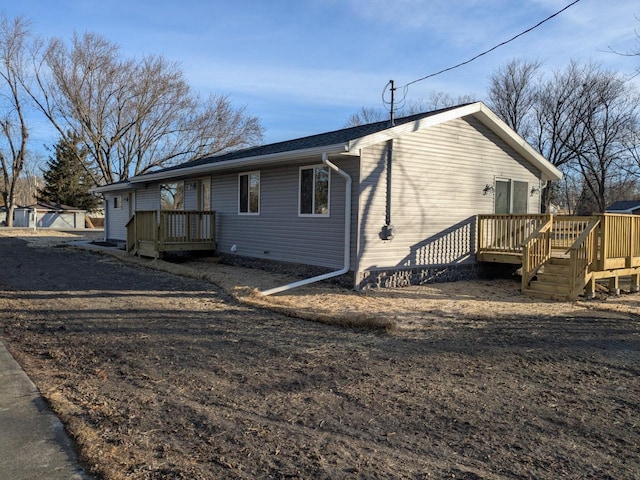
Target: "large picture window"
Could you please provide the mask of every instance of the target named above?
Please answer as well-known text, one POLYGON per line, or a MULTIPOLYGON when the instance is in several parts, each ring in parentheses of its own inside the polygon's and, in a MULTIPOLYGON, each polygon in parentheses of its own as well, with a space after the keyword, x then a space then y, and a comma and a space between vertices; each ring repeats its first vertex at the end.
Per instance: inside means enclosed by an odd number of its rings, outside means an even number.
POLYGON ((160 187, 160 205, 162 210, 184 210, 184 182, 173 182, 175 183, 162 184, 160 187))
POLYGON ((239 174, 239 214, 259 214, 260 204, 260 172, 251 172, 247 173, 239 174))
POLYGON ((330 174, 328 166, 320 165, 322 166, 302 167, 300 169, 299 215, 304 216, 329 216, 329 184, 330 174))

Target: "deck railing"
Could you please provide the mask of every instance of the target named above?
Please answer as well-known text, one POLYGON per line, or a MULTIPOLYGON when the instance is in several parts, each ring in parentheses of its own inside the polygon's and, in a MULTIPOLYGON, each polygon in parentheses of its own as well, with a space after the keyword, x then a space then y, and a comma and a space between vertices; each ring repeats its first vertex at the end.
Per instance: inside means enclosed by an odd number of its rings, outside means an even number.
POLYGON ((537 273, 544 264, 552 256, 552 230, 554 223, 552 217, 547 222, 542 225, 523 242, 522 271, 522 289, 526 288, 531 280, 537 273))
POLYGON ((576 298, 591 278, 592 273, 596 264, 598 257, 597 247, 600 235, 601 217, 593 217, 584 230, 569 249, 571 278, 570 281, 570 294, 572 298, 576 298))
POLYGON ((127 224, 127 251, 131 252, 140 251, 160 253, 172 250, 192 250, 214 248, 215 242, 215 212, 207 211, 183 211, 154 210, 150 211, 137 211, 127 224))
POLYGON ((572 246, 578 237, 579 237, 589 224, 593 217, 587 216, 557 215, 553 217, 552 248, 565 248, 567 249, 572 246))
POLYGON ((524 289, 545 262, 553 256, 569 257, 570 292, 574 299, 586 285, 589 292, 593 293, 596 279, 616 279, 622 275, 631 275, 635 290, 640 282, 640 215, 601 214, 587 217, 539 215, 478 215, 478 260, 485 261, 515 263, 514 258, 522 262, 522 284, 524 289))
POLYGON ((543 225, 547 223, 551 218, 551 214, 535 214, 513 215, 504 214, 506 215, 478 215, 478 251, 486 251, 506 253, 521 253, 523 244, 528 237, 535 232, 543 225))
POLYGON ((126 226, 127 230, 127 252, 134 251, 140 241, 144 241, 156 243, 158 240, 158 211, 137 211, 130 219, 126 226))
POLYGON ((215 223, 215 212, 205 211, 160 211, 160 233, 159 240, 161 247, 168 244, 176 244, 185 243, 189 244, 200 243, 210 243, 214 241, 215 235, 214 227, 215 223))
POLYGON ((602 224, 603 240, 600 245, 599 254, 599 269, 604 270, 619 268, 628 268, 640 266, 640 216, 634 215, 620 215, 604 214, 602 217, 602 224))

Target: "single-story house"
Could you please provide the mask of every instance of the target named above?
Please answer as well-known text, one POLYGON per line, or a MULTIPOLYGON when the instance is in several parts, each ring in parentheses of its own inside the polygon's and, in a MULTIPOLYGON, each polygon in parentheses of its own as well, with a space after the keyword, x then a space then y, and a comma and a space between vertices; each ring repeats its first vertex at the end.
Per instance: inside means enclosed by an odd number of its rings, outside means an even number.
POLYGON ((14 227, 43 228, 66 229, 85 229, 86 211, 81 209, 57 203, 42 201, 26 207, 18 207, 14 209, 14 227))
POLYGON ((188 228, 181 222, 183 233, 194 229, 194 222, 212 221, 214 240, 210 245, 220 254, 337 269, 335 275, 350 272, 356 289, 374 285, 393 285, 469 277, 478 271, 475 252, 477 242, 476 221, 478 214, 540 213, 540 193, 547 181, 561 179, 561 173, 482 103, 478 102, 399 118, 391 125, 389 120, 203 158, 94 189, 105 197, 105 240, 119 242, 128 241, 128 250, 135 251, 134 217, 154 211, 159 223, 161 209, 200 213, 199 220, 192 220, 188 228), (205 221, 202 215, 215 213, 205 221))
POLYGON ((631 214, 640 215, 640 200, 626 200, 622 201, 617 201, 608 206, 604 211, 608 213, 625 214, 631 214))

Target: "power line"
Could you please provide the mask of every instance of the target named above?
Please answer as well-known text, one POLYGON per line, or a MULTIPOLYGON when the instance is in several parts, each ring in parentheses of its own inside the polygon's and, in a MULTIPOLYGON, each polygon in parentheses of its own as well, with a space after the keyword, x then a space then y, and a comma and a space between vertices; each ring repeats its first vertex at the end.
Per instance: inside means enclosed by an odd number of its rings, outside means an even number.
POLYGON ((407 89, 411 85, 463 66, 470 63, 483 56, 505 45, 530 32, 550 20, 559 15, 582 0, 574 0, 574 1, 555 13, 546 18, 535 25, 505 41, 504 41, 477 55, 470 59, 453 66, 452 66, 410 82, 399 88, 407 89))

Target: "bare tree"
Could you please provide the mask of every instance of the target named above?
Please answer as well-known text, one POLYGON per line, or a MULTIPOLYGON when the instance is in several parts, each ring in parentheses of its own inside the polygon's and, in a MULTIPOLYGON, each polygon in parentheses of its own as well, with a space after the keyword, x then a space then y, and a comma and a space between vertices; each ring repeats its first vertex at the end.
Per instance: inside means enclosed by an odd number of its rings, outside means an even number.
POLYGON ((121 58, 118 46, 95 33, 87 33, 82 36, 75 35, 69 49, 58 39, 41 48, 35 67, 38 89, 29 89, 37 105, 63 137, 69 132, 81 139, 89 153, 87 171, 97 176, 94 180, 96 184, 111 183, 148 172, 152 169, 194 159, 202 156, 253 145, 261 141, 263 129, 258 119, 247 114, 244 108, 236 109, 225 95, 213 96, 203 101, 191 90, 177 64, 168 62, 162 56, 146 56, 139 61, 121 58))
POLYGON ((529 137, 531 128, 531 115, 536 102, 538 88, 537 83, 541 63, 537 61, 511 60, 491 75, 488 96, 490 106, 507 124, 524 138, 529 137))
MULTIPOLYGON (((474 96, 470 94, 461 95, 454 97, 444 92, 432 92, 428 99, 408 100, 400 99, 399 103, 395 106, 396 109, 394 113, 396 117, 408 116, 420 113, 427 112, 473 102, 476 101, 474 96)), ((389 111, 382 108, 368 107, 362 107, 360 111, 350 116, 345 126, 350 127, 387 120, 391 117, 389 111)))
MULTIPOLYGON (((637 28, 635 31, 636 36, 635 39, 635 45, 627 50, 625 51, 621 51, 611 48, 610 47, 610 51, 618 55, 630 57, 636 57, 640 58, 640 32, 637 28)), ((640 65, 635 68, 635 76, 640 75, 640 65)), ((640 17, 636 16, 636 20, 640 21, 640 17)))
POLYGON ((0 19, 0 165, 2 172, 2 198, 7 210, 5 222, 9 226, 13 226, 13 213, 15 206, 16 187, 25 164, 27 152, 28 128, 24 110, 26 96, 20 87, 25 77, 24 63, 27 46, 30 36, 29 23, 21 17, 10 19, 1 14, 0 19))
POLYGON ((640 98, 624 79, 615 73, 594 68, 585 75, 581 94, 583 101, 582 118, 576 131, 578 136, 574 148, 577 154, 576 168, 581 172, 585 186, 594 198, 599 211, 603 212, 611 199, 611 194, 617 190, 627 191, 632 188, 633 179, 628 174, 633 158, 629 152, 634 149, 632 143, 638 138, 635 134, 640 124, 639 110, 640 98))
MULTIPOLYGON (((586 77, 593 67, 589 66, 584 67, 572 61, 565 70, 554 72, 550 78, 541 80, 537 87, 532 108, 533 113, 532 118, 528 119, 527 140, 555 166, 562 169, 565 176, 576 173, 572 169, 576 163, 581 149, 586 148, 583 137, 584 133, 580 126, 589 107, 582 94, 586 77), (571 168, 561 168, 566 166, 571 168)), ((559 185, 555 182, 549 182, 543 191, 541 198, 543 211, 548 211, 551 203, 557 200, 559 185)))
POLYGON ((540 64, 515 60, 502 67, 491 77, 490 96, 492 106, 499 115, 555 166, 562 169, 566 176, 577 176, 561 185, 550 181, 542 193, 542 209, 547 212, 552 202, 567 199, 567 185, 579 185, 590 192, 579 195, 585 203, 587 198, 598 210, 603 211, 609 195, 607 191, 624 190, 621 186, 626 183, 630 165, 629 154, 634 148, 632 136, 637 119, 637 100, 631 88, 616 74, 604 71, 597 65, 572 62, 562 71, 557 71, 545 78, 539 71, 540 64))
POLYGON ((437 110, 475 102, 477 98, 472 94, 462 94, 454 97, 448 93, 440 91, 435 91, 430 93, 428 99, 420 99, 413 101, 408 101, 402 110, 403 115, 411 115, 419 113, 433 111, 437 110))
POLYGON ((351 127, 356 126, 388 120, 390 116, 389 112, 388 112, 381 108, 369 107, 362 107, 360 111, 351 115, 345 125, 345 127, 351 127))
POLYGON ((33 165, 38 163, 32 160, 35 160, 30 157, 26 162, 21 176, 17 179, 15 187, 15 205, 26 206, 31 205, 37 202, 37 197, 38 189, 43 183, 42 177, 39 174, 39 169, 33 165))

